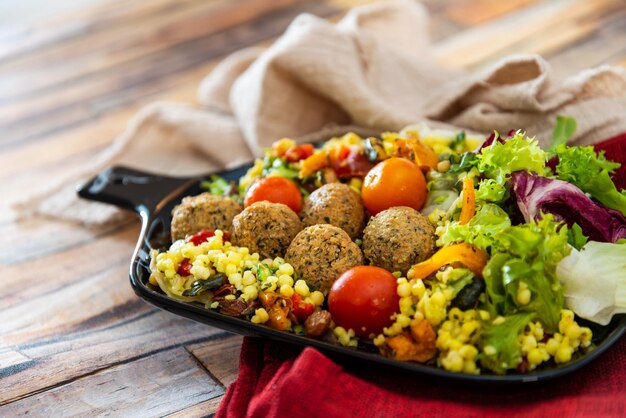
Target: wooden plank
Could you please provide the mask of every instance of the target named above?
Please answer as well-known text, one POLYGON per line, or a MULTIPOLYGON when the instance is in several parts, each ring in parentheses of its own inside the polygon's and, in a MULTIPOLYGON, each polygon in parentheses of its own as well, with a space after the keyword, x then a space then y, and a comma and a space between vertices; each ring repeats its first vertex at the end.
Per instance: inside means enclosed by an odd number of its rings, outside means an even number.
POLYGON ((183 409, 174 413, 167 415, 167 418, 202 418, 213 417, 217 411, 220 404, 224 396, 221 396, 210 400, 199 403, 188 408, 183 409))
MULTIPOLYGON (((232 334, 204 325, 187 320, 156 309, 151 309, 138 315, 122 315, 115 324, 101 327, 77 324, 56 337, 45 339, 38 338, 35 342, 17 345, 16 350, 33 360, 32 364, 16 370, 0 370, 0 377, 3 389, 0 393, 0 405, 8 403, 65 384, 85 375, 94 373, 118 364, 135 361, 175 347, 225 338, 232 334)), ((11 340, 13 335, 0 337, 0 343, 7 345, 6 340, 11 340)))
POLYGON ((202 343, 190 345, 186 347, 188 351, 192 353, 216 379, 225 387, 229 386, 237 377, 239 358, 243 337, 236 335, 230 337, 210 344, 202 343))
MULTIPOLYGON (((60 254, 56 251, 46 256, 32 256, 28 259, 24 255, 24 247, 21 254, 7 254, 13 263, 3 265, 3 285, 0 289, 0 306, 6 309, 14 305, 27 302, 43 295, 48 295, 60 288, 80 283, 84 280, 88 280, 97 274, 110 271, 112 267, 117 268, 129 265, 134 245, 138 232, 137 228, 124 228, 116 232, 93 240, 83 245, 78 245, 68 248, 60 254), (36 286, 24 285, 36 283, 36 286)), ((125 278, 126 273, 120 277, 125 278)))
MULTIPOLYGON (((615 0, 599 0, 592 2, 581 0, 557 0, 550 2, 543 2, 535 6, 529 7, 492 22, 465 30, 439 43, 436 49, 436 55, 439 61, 448 66, 461 68, 485 64, 504 54, 516 51, 515 46, 530 37, 536 37, 536 51, 540 52, 543 41, 542 34, 558 25, 567 26, 573 21, 584 19, 595 19, 599 16, 607 14, 619 9, 622 2, 615 0)), ((581 27, 581 36, 585 35, 587 28, 581 27)), ((568 36, 569 41, 573 40, 568 36)))
MULTIPOLYGON (((626 32, 624 22, 626 22, 626 7, 604 16, 601 22, 594 27, 589 36, 563 48, 557 48, 548 55, 556 76, 567 76, 587 68, 598 66, 607 63, 614 63, 620 66, 619 57, 626 55, 626 32)), ((581 22, 582 26, 590 22, 581 22)))
POLYGON ((194 68, 210 60, 254 43, 280 34, 296 15, 306 11, 324 15, 335 11, 319 3, 306 3, 268 13, 249 23, 244 24, 210 35, 187 41, 182 45, 146 55, 140 60, 135 60, 116 66, 114 70, 109 71, 106 77, 89 77, 84 81, 70 88, 68 93, 55 89, 49 92, 54 94, 55 100, 51 100, 41 109, 33 113, 29 112, 17 116, 10 110, 24 106, 28 107, 28 103, 12 101, 3 111, 9 114, 0 127, 8 133, 1 140, 0 149, 7 149, 24 141, 38 139, 47 134, 90 121, 118 106, 154 92, 154 82, 194 68))
POLYGON ((29 416, 126 416, 159 417, 202 403, 223 395, 224 391, 223 387, 213 380, 209 375, 184 348, 176 348, 157 353, 131 363, 118 365, 22 400, 0 407, 0 415, 16 417, 29 416))
POLYGON ((10 347, 0 345, 0 370, 7 369, 15 370, 28 364, 33 360, 19 352, 10 347))
MULTIPOLYGON (((0 74, 5 73, 4 80, 0 80, 0 86, 4 89, 0 94, 0 103, 37 96, 58 85, 66 86, 71 82, 100 74, 113 72, 122 64, 143 59, 157 52, 185 46, 185 42, 209 36, 262 16, 274 10, 291 5, 300 0, 282 0, 270 3, 257 0, 245 0, 238 5, 226 0, 216 0, 209 2, 201 2, 196 0, 187 7, 181 7, 153 16, 143 17, 131 21, 126 17, 115 25, 110 26, 99 23, 96 29, 51 48, 29 55, 25 58, 0 65, 0 74), (72 65, 69 69, 65 60, 71 60, 72 65), (48 62, 48 66, 42 67, 41 62, 48 62)), ((9 113, 6 117, 16 117, 9 113)))
MULTIPOLYGON (((119 241, 117 251, 130 256, 138 233, 138 221, 131 216, 128 223, 116 224, 110 224, 86 228, 67 222, 38 218, 29 218, 19 222, 0 225, 0 263, 7 265, 16 264, 25 261, 30 261, 87 243, 118 231, 122 228, 132 225, 132 230, 127 230, 118 238, 124 241, 119 241)), ((56 261, 48 261, 52 264, 56 261)))

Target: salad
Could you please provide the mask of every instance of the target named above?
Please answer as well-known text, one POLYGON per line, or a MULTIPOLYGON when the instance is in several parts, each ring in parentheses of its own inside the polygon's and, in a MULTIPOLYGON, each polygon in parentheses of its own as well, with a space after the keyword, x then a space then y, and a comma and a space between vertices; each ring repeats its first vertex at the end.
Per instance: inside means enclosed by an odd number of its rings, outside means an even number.
POLYGON ((483 138, 460 132, 433 130, 423 124, 365 139, 351 132, 317 146, 280 139, 236 183, 214 176, 202 185, 208 192, 184 198, 172 213, 172 245, 166 249, 152 251, 150 284, 176 300, 203 304, 206 308, 276 329, 347 346, 373 349, 383 356, 401 361, 419 362, 460 373, 521 373, 567 363, 593 349, 592 332, 580 319, 606 325, 614 315, 626 312, 626 193, 617 189, 610 176, 620 166, 589 147, 570 147, 565 144, 576 128, 573 119, 558 117, 551 147, 542 150, 535 139, 520 130, 483 138))

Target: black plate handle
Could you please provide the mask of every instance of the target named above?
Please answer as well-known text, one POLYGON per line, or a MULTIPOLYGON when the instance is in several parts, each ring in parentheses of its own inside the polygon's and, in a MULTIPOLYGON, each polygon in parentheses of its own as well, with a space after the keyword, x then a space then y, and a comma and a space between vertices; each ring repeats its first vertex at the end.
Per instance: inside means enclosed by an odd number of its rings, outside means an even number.
POLYGON ((160 204, 167 201, 169 197, 179 192, 198 180, 191 178, 181 178, 169 177, 145 172, 122 166, 114 166, 100 173, 77 190, 79 196, 86 199, 114 205, 137 213, 141 215, 148 215, 159 209, 160 204))

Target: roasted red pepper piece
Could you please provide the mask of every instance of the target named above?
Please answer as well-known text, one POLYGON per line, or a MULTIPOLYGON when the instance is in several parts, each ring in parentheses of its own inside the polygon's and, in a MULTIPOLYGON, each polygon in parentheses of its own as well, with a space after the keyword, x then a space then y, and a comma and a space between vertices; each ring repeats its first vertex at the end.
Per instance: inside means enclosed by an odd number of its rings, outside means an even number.
POLYGON ((287 162, 296 162, 305 159, 309 157, 314 154, 314 149, 313 145, 309 144, 301 144, 303 145, 293 146, 285 152, 284 157, 287 162))
MULTIPOLYGON (((214 231, 209 231, 202 228, 200 231, 193 235, 188 238, 188 242, 190 242, 197 246, 207 241, 215 235, 214 231)), ((230 233, 227 231, 223 231, 223 241, 225 242, 230 240, 230 233)))
POLYGON ((348 149, 348 154, 343 158, 336 159, 332 161, 332 165, 338 177, 342 179, 357 177, 362 178, 366 176, 370 169, 374 167, 374 164, 369 161, 365 155, 357 151, 348 149))
POLYGON ((190 268, 191 270, 192 265, 189 258, 184 258, 179 264, 177 269, 177 273, 182 276, 187 276, 191 275, 190 268))
POLYGON ((315 310, 314 304, 305 302, 299 294, 294 293, 291 298, 293 304, 292 311, 297 318, 300 322, 304 322, 315 310))
POLYGON ((200 231, 193 235, 188 238, 188 242, 190 242, 197 246, 207 241, 207 240, 215 235, 214 231, 210 231, 203 229, 200 230, 200 231))

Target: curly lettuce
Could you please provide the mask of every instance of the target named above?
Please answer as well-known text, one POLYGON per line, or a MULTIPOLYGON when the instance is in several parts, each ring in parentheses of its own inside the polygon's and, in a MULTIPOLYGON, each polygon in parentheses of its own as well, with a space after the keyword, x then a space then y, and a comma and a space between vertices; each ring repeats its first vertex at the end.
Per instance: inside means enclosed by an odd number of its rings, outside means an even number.
POLYGON ((461 242, 466 242, 484 250, 486 250, 493 245, 496 235, 501 231, 511 226, 511 222, 506 212, 497 205, 489 203, 484 203, 477 211, 467 224, 462 224, 458 221, 453 221, 448 223, 444 226, 437 229, 437 232, 440 237, 437 243, 440 246, 461 242))
POLYGON ((478 156, 478 162, 476 166, 480 173, 486 177, 494 180, 499 184, 504 184, 513 172, 523 170, 534 172, 541 175, 546 174, 546 162, 547 154, 539 146, 537 141, 532 138, 526 138, 523 132, 518 131, 510 138, 503 142, 494 141, 492 145, 483 148, 478 156))
POLYGON ((557 178, 575 185, 583 191, 589 194, 606 206, 619 211, 626 217, 626 191, 619 192, 611 179, 611 175, 621 164, 606 159, 603 151, 597 153, 592 146, 578 147, 568 147, 562 144, 555 149, 559 162, 556 168, 557 178))

